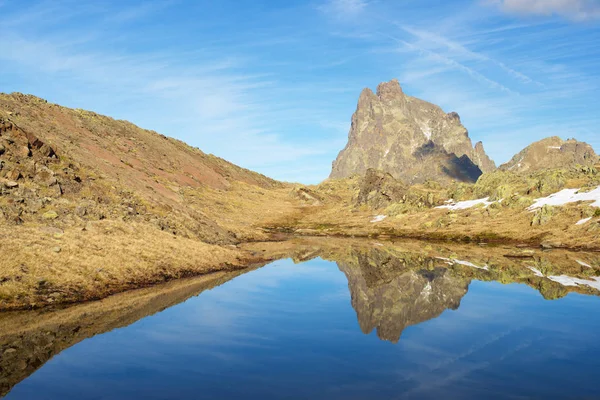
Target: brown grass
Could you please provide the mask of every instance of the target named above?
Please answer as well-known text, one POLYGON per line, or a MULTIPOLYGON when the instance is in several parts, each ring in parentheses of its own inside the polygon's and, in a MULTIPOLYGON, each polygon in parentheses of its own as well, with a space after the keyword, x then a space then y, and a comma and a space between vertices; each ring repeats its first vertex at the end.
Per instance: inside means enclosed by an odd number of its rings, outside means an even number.
POLYGON ((99 221, 88 224, 85 231, 75 228, 65 230, 63 234, 47 233, 36 226, 0 227, 0 241, 3 250, 0 262, 0 309, 37 307, 57 302, 70 302, 101 298, 113 293, 150 284, 192 275, 203 274, 219 270, 242 268, 247 258, 243 253, 234 248, 226 248, 179 237, 141 224, 112 221, 99 221))

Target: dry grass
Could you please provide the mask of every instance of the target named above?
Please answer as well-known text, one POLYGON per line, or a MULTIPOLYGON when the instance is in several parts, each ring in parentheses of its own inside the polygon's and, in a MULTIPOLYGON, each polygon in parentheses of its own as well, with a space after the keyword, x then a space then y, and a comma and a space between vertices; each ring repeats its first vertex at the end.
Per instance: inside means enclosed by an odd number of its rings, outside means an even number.
POLYGON ((246 256, 238 250, 203 243, 196 240, 181 238, 142 224, 107 221, 89 222, 85 231, 78 228, 66 229, 63 234, 54 234, 36 226, 0 227, 0 241, 3 250, 0 262, 0 309, 36 307, 58 302, 80 301, 98 298, 123 290, 186 276, 202 274, 219 270, 243 267, 246 256))

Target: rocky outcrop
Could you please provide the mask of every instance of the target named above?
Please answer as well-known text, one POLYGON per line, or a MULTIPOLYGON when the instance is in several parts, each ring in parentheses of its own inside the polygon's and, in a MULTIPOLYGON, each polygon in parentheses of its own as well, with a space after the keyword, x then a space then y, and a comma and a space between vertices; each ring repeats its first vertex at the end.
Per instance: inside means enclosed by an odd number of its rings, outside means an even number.
POLYGON ((574 167, 578 165, 591 167, 600 161, 598 156, 590 145, 584 142, 580 142, 574 139, 564 140, 556 136, 547 138, 533 143, 514 156, 510 161, 500 166, 499 169, 518 173, 528 173, 546 169, 574 167))
POLYGON ((495 170, 496 168, 495 162, 487 155, 484 149, 483 143, 480 141, 475 144, 474 150, 474 157, 473 162, 485 173, 490 172, 495 170))
POLYGON ((363 90, 359 98, 357 109, 352 118, 352 124, 347 145, 341 152, 333 164, 331 178, 344 178, 356 174, 363 174, 370 168, 382 170, 410 184, 423 182, 428 179, 443 181, 453 180, 474 182, 481 173, 493 170, 495 166, 489 158, 480 144, 474 148, 465 127, 461 123, 460 116, 454 112, 446 114, 440 107, 419 99, 405 95, 396 79, 389 82, 380 84, 375 94, 368 88, 363 90))
POLYGON ((359 191, 356 203, 358 205, 366 204, 375 209, 381 208, 393 203, 398 202, 404 199, 408 188, 401 182, 397 180, 391 175, 385 172, 372 169, 368 169, 365 174, 361 179, 359 183, 359 191))

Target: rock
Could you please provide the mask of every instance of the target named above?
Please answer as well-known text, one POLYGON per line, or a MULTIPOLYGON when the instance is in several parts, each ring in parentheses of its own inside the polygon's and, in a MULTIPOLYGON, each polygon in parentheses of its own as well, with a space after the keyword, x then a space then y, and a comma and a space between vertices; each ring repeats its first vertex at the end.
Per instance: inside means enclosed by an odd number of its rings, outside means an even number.
POLYGON ((85 206, 77 206, 75 209, 75 214, 80 217, 83 217, 87 214, 87 210, 85 206))
POLYGON ((6 355, 11 354, 16 352, 17 350, 13 348, 9 348, 5 350, 3 354, 6 355))
POLYGON ((15 152, 17 156, 24 158, 31 157, 32 153, 31 154, 31 149, 27 146, 19 146, 15 152))
POLYGON ((11 170, 6 176, 6 178, 12 181, 17 181, 22 178, 22 175, 20 171, 16 169, 11 170))
POLYGON ((55 211, 51 210, 46 212, 42 215, 42 218, 48 220, 52 220, 58 218, 58 213, 55 211))
POLYGON ((0 155, 3 155, 5 152, 6 151, 6 147, 1 143, 0 144, 0 155))
POLYGON ((385 207, 392 203, 401 201, 406 196, 407 188, 402 182, 395 179, 391 174, 369 168, 359 183, 359 193, 356 202, 357 205, 366 204, 376 209, 385 207))
POLYGON ((53 246, 51 250, 55 253, 60 253, 62 249, 60 248, 62 247, 56 246, 54 248, 53 246))
POLYGON ((438 106, 404 94, 397 80, 378 85, 377 94, 365 88, 359 97, 357 109, 353 116, 348 142, 333 164, 330 178, 345 178, 355 174, 363 174, 370 168, 383 171, 409 184, 424 182, 429 179, 444 181, 455 180, 475 181, 481 173, 493 170, 495 166, 486 154, 481 143, 474 148, 466 130, 456 112, 447 114, 438 106))
POLYGON ((533 143, 514 156, 510 161, 498 167, 504 171, 509 171, 517 173, 528 173, 545 169, 581 166, 591 168, 598 162, 599 158, 592 148, 589 144, 572 139, 565 141, 558 137, 550 137, 534 143, 533 143))
POLYGON ((4 181, 4 186, 8 189, 13 189, 18 187, 19 185, 18 183, 14 181, 8 180, 9 181, 4 181))

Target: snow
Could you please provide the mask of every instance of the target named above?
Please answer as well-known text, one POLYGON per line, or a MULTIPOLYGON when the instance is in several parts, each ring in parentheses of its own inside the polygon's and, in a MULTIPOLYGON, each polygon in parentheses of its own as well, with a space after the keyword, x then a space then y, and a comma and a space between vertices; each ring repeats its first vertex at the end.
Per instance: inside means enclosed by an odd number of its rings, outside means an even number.
POLYGON ((387 218, 387 216, 385 215, 377 215, 369 222, 374 223, 380 222, 387 218))
POLYGON ((536 199, 534 204, 527 209, 533 211, 546 205, 555 206, 559 206, 580 201, 592 201, 591 206, 594 207, 600 207, 600 185, 597 188, 591 191, 583 193, 579 193, 580 189, 565 189, 559 192, 553 194, 547 197, 536 199))
POLYGON ((454 203, 453 201, 445 205, 436 207, 436 209, 440 209, 461 210, 471 208, 480 204, 483 204, 485 208, 494 203, 489 201, 489 197, 475 200, 463 201, 454 203))
POLYGON ((593 277, 589 280, 567 276, 565 274, 560 276, 549 276, 548 279, 561 284, 565 286, 574 286, 585 285, 600 291, 600 277, 593 277))
POLYGON ((523 161, 524 157, 522 157, 519 159, 520 160, 508 169, 511 170, 517 167, 520 168, 521 166, 521 162, 523 161))
POLYGON ((388 149, 385 151, 384 158, 389 154, 390 150, 391 149, 388 149))
POLYGON ((583 225, 590 221, 593 218, 591 217, 587 218, 581 220, 576 223, 576 225, 583 225))
POLYGON ((429 297, 431 295, 432 291, 432 287, 430 282, 428 282, 426 286, 425 286, 421 292, 421 296, 425 297, 429 297))
POLYGON ((588 268, 592 268, 592 266, 582 261, 578 260, 575 261, 580 265, 588 268))
POLYGON ((532 271, 533 271, 536 276, 540 277, 544 277, 543 273, 539 270, 533 267, 527 267, 532 271))
POLYGON ((420 126, 422 133, 426 136, 427 140, 430 140, 432 136, 432 132, 431 128, 426 124, 428 123, 421 123, 420 126))
POLYGON ((561 147, 562 146, 548 146, 548 149, 559 149, 560 151, 561 147))
POLYGON ((539 270, 533 267, 527 267, 532 271, 533 271, 536 276, 540 277, 544 277, 543 273, 539 270))
POLYGON ((450 265, 457 264, 471 267, 484 270, 488 270, 490 268, 486 265, 482 267, 476 265, 470 262, 456 259, 452 259, 440 257, 436 257, 437 259, 445 261, 446 263, 450 265))
MULTIPOLYGON (((549 276, 547 278, 564 286, 574 286, 585 285, 600 291, 600 277, 593 277, 590 279, 583 279, 564 275, 558 276, 549 276)), ((527 267, 534 272, 536 276, 543 277, 545 276, 538 269, 531 267, 527 267)), ((590 266, 580 261, 576 261, 582 265, 590 266)))

